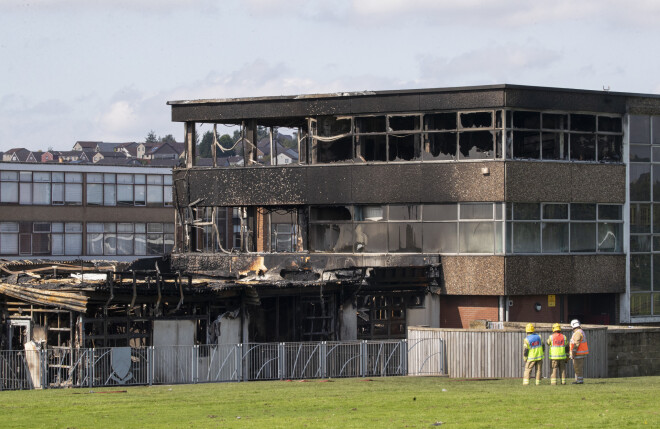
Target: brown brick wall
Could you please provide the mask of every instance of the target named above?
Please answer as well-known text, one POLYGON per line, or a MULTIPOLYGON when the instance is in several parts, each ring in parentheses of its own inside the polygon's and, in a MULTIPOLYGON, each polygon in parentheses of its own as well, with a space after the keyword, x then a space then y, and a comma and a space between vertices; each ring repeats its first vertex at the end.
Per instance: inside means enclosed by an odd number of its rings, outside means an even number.
POLYGON ((498 321, 498 304, 499 300, 497 296, 449 296, 443 295, 440 300, 440 328, 469 328, 471 320, 483 320, 498 321))

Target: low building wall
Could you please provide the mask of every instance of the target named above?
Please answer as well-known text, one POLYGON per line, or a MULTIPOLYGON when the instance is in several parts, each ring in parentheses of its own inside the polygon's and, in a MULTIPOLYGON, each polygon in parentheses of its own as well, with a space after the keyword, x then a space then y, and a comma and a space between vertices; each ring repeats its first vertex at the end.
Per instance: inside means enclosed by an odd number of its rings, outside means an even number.
POLYGON ((616 326, 608 328, 608 377, 660 376, 660 328, 652 327, 637 327, 629 328, 616 326))

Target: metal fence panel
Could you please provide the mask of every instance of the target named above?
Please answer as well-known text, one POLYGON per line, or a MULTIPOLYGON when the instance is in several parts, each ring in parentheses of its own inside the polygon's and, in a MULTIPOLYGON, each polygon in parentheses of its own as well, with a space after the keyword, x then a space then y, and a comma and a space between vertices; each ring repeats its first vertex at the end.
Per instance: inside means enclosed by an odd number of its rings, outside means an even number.
POLYGON ((88 349, 93 363, 90 376, 92 380, 92 386, 139 385, 150 384, 150 352, 149 348, 114 347, 115 348, 102 348, 88 349))
POLYGON ((0 351, 0 390, 21 390, 30 389, 41 386, 41 355, 39 350, 33 351, 0 351))

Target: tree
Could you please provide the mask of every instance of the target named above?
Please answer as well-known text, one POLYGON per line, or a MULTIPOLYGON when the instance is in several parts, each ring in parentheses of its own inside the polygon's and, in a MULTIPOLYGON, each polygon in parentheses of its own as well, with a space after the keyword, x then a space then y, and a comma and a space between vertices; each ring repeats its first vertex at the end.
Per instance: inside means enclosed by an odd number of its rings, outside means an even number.
POLYGON ((159 140, 159 138, 158 138, 153 130, 150 130, 145 140, 145 143, 157 143, 159 140))
POLYGON ((210 158, 212 154, 213 136, 213 132, 210 130, 205 132, 200 143, 197 148, 197 153, 199 157, 206 158, 210 158))
POLYGON ((161 143, 176 143, 176 141, 172 134, 169 134, 159 139, 161 143))
POLYGON ((227 149, 232 148, 231 150, 227 151, 223 151, 218 148, 217 155, 219 157, 225 157, 232 156, 236 154, 236 148, 233 148, 236 140, 234 140, 227 134, 223 134, 219 139, 219 143, 223 148, 227 149))

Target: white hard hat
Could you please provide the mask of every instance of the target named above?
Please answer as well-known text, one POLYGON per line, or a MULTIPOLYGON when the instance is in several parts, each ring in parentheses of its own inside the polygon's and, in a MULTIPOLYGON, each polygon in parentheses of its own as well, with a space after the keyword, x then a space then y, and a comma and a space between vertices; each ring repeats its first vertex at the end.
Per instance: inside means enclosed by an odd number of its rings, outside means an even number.
POLYGON ((575 328, 580 327, 580 323, 578 319, 573 319, 570 323, 572 328, 575 328))

